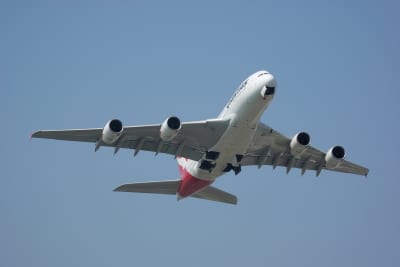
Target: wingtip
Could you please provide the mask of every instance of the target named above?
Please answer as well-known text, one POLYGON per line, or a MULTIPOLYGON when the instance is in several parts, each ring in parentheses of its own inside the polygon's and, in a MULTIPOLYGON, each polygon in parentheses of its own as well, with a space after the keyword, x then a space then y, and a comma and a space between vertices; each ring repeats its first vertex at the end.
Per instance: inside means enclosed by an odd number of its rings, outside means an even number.
POLYGON ((125 191, 121 189, 123 189, 123 185, 122 185, 120 186, 119 186, 113 189, 113 192, 122 192, 125 191))
POLYGON ((232 202, 231 204, 233 205, 237 205, 238 203, 238 199, 235 195, 235 197, 232 202))
POLYGON ((41 131, 34 131, 36 132, 32 132, 30 135, 29 139, 32 140, 32 138, 36 138, 40 132, 41 131))
POLYGON ((367 179, 369 174, 369 171, 371 170, 367 169, 365 171, 364 177, 365 175, 365 179, 367 179))
POLYGON ((36 136, 34 135, 38 132, 32 132, 29 137, 29 141, 33 141, 31 140, 36 136))

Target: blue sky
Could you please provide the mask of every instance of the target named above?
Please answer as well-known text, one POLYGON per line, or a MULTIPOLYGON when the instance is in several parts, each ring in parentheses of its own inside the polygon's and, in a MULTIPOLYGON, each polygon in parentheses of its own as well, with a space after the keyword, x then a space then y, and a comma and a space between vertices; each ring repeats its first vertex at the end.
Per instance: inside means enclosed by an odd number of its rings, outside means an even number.
POLYGON ((398 166, 399 136, 399 76, 400 66, 399 5, 394 1, 364 1, 281 3, 262 1, 204 1, 193 3, 170 1, 0 1, 0 110, 2 125, 1 138, 2 142, 0 186, 0 266, 348 266, 400 266, 400 183, 398 166), (35 140, 29 141, 29 136, 34 130, 101 127, 111 118, 119 118, 127 125, 159 123, 172 114, 186 121, 216 117, 236 88, 249 74, 265 68, 275 75, 279 86, 273 102, 263 116, 262 121, 289 136, 303 130, 311 133, 313 146, 326 150, 339 143, 346 148, 348 159, 371 168, 369 178, 325 172, 317 179, 311 171, 302 177, 297 169, 286 175, 285 169, 247 168, 238 176, 228 174, 217 181, 215 186, 238 195, 240 204, 233 206, 193 199, 177 202, 175 197, 117 193, 112 191, 118 185, 129 182, 178 178, 178 170, 173 157, 142 152, 134 159, 133 151, 121 150, 115 157, 111 149, 103 148, 95 154, 93 144, 35 140))

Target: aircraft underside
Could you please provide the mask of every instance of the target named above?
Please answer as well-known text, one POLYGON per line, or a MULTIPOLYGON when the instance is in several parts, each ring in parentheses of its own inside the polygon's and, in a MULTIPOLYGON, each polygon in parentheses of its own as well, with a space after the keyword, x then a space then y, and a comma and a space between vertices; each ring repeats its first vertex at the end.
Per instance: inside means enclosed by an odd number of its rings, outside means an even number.
POLYGON ((156 154, 162 153, 171 155, 177 158, 181 178, 174 180, 132 183, 119 186, 114 191, 178 195, 178 199, 191 197, 233 204, 237 203, 237 197, 210 185, 221 175, 232 172, 236 175, 240 173, 245 166, 260 166, 285 167, 288 174, 292 169, 299 169, 302 175, 307 171, 315 171, 317 176, 324 170, 363 175, 368 175, 369 169, 344 159, 346 150, 340 146, 334 146, 325 153, 310 145, 310 135, 305 132, 300 132, 289 138, 259 121, 261 116, 272 100, 276 91, 276 83, 274 78, 268 71, 258 71, 242 82, 217 118, 182 123, 178 117, 170 116, 161 124, 130 126, 124 126, 120 120, 116 119, 111 120, 102 128, 61 130, 48 130, 35 132, 31 137, 94 143, 96 152, 102 147, 112 147, 115 155, 121 148, 133 150, 133 155, 137 156, 140 151, 150 151, 156 154))

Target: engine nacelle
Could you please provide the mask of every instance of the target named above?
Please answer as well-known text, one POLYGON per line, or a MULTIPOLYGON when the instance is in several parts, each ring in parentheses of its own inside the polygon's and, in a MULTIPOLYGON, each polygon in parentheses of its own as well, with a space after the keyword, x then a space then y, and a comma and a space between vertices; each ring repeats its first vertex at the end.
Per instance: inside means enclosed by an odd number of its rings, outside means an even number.
POLYGON ((103 127, 102 136, 102 141, 107 144, 112 144, 118 140, 118 139, 121 135, 123 131, 123 126, 121 121, 117 119, 113 119, 113 120, 108 121, 104 128, 103 127))
POLYGON ((345 156, 345 150, 343 147, 339 146, 334 146, 326 153, 325 157, 326 167, 334 169, 338 167, 341 163, 343 160, 345 156))
POLYGON ((181 124, 180 119, 174 116, 171 116, 166 119, 161 126, 160 131, 160 138, 165 141, 169 141, 176 137, 179 132, 181 128, 181 124))
POLYGON ((300 132, 293 137, 290 142, 290 152, 293 156, 298 157, 307 149, 307 147, 310 143, 310 136, 308 133, 304 132, 300 132))

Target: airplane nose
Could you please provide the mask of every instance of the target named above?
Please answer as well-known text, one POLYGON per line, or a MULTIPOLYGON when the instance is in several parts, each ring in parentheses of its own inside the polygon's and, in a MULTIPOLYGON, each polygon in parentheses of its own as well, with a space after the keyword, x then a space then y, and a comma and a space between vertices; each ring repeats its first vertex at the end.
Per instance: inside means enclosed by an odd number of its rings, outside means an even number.
POLYGON ((273 75, 269 74, 268 76, 269 76, 267 81, 266 84, 267 87, 274 87, 274 88, 276 87, 276 83, 275 79, 273 75))
POLYGON ((271 74, 268 73, 268 77, 265 77, 264 79, 262 88, 260 93, 263 98, 264 99, 266 99, 268 97, 273 97, 274 93, 275 95, 276 82, 274 78, 271 74))

